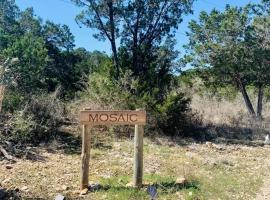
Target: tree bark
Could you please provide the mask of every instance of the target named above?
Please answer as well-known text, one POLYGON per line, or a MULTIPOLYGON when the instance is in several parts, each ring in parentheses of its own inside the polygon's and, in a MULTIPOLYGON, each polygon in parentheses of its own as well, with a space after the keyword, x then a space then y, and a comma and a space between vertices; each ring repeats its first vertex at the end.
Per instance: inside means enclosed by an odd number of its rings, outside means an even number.
POLYGON ((262 112, 263 102, 263 98, 264 94, 263 87, 261 84, 258 89, 258 95, 257 110, 257 118, 260 119, 262 118, 262 112))
POLYGON ((114 65, 116 69, 116 79, 119 79, 120 71, 120 66, 117 51, 116 42, 115 23, 114 14, 115 16, 113 4, 113 0, 108 0, 107 4, 109 11, 109 24, 110 24, 109 29, 108 31, 102 20, 101 15, 101 11, 99 11, 99 9, 92 0, 88 0, 88 3, 89 1, 90 5, 85 4, 83 5, 89 6, 93 9, 97 18, 98 22, 99 23, 101 27, 101 31, 105 34, 107 38, 110 42, 113 54, 113 57, 114 65))
POLYGON ((115 35, 115 31, 114 14, 113 1, 111 0, 109 0, 107 4, 109 9, 109 17, 110 25, 111 39, 110 39, 113 55, 114 60, 114 64, 116 68, 116 79, 119 79, 120 72, 119 65, 119 61, 117 53, 117 49, 115 39, 116 41, 115 35))
POLYGON ((256 117, 256 114, 252 104, 248 95, 247 90, 246 92, 246 88, 243 84, 242 81, 238 78, 237 80, 238 86, 243 97, 245 102, 246 107, 249 113, 252 117, 256 117))

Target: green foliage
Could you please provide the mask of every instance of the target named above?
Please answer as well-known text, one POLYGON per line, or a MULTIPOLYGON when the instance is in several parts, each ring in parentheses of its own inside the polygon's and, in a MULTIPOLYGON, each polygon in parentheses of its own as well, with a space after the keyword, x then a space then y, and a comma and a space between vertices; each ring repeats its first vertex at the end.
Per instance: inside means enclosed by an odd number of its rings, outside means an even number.
POLYGON ((161 129, 163 133, 169 135, 174 135, 183 136, 188 133, 187 132, 192 126, 190 119, 188 119, 188 116, 192 117, 191 116, 191 111, 189 107, 190 99, 185 98, 184 94, 169 94, 163 104, 157 105, 157 123, 156 125, 161 129))
POLYGON ((17 22, 18 18, 20 12, 18 7, 15 3, 15 0, 5 1, 7 0, 0 0, 0 54, 17 39, 15 38, 21 35, 20 27, 18 21, 17 22))
POLYGON ((185 47, 191 52, 186 57, 186 61, 192 63, 195 67, 203 68, 201 76, 209 86, 211 84, 216 87, 232 85, 241 92, 248 110, 251 116, 261 118, 263 93, 264 87, 270 83, 268 78, 270 74, 269 62, 267 65, 270 55, 269 46, 269 19, 269 8, 267 4, 253 5, 250 4, 244 7, 232 7, 228 5, 223 12, 218 11, 214 9, 209 14, 204 11, 200 13, 198 22, 193 20, 189 23, 190 32, 188 33, 189 39, 189 44, 185 47), (253 106, 246 90, 248 85, 253 85, 258 88, 258 98, 257 113, 255 113, 253 106))
POLYGON ((164 0, 138 1, 123 1, 119 2, 109 1, 108 2, 92 0, 87 3, 83 0, 72 0, 79 6, 83 7, 82 12, 77 17, 77 21, 81 24, 99 31, 95 35, 99 40, 103 40, 107 39, 111 45, 113 55, 114 67, 114 75, 118 80, 122 71, 124 74, 127 69, 132 71, 132 76, 139 81, 138 95, 148 93, 152 96, 158 87, 160 94, 155 97, 162 102, 167 90, 170 85, 173 71, 178 67, 175 63, 178 53, 174 49, 175 42, 174 38, 174 31, 178 26, 182 20, 183 15, 190 13, 193 0, 181 1, 164 0), (116 41, 118 38, 120 42, 118 46, 116 41))
POLYGON ((132 92, 134 92, 138 86, 138 81, 137 81, 131 77, 130 72, 126 72, 120 80, 116 81, 111 77, 101 73, 93 73, 89 78, 88 87, 86 91, 81 94, 81 98, 86 99, 92 103, 97 105, 102 108, 127 109, 134 109, 138 108, 139 104, 139 99, 132 95, 132 92))
POLYGON ((6 112, 14 113, 14 111, 22 109, 22 105, 24 105, 25 99, 23 95, 18 91, 17 90, 13 91, 11 90, 7 90, 7 92, 5 94, 3 102, 3 111, 6 112))
POLYGON ((117 82, 114 78, 101 73, 94 73, 89 77, 88 88, 84 92, 80 93, 80 101, 91 102, 90 106, 94 109, 131 109, 142 108, 146 109, 148 116, 147 134, 160 133, 170 135, 188 135, 187 131, 193 126, 191 118, 193 117, 189 107, 189 99, 185 98, 183 94, 170 93, 166 94, 164 102, 159 102, 155 96, 160 94, 157 88, 152 94, 146 93, 137 95, 138 88, 140 88, 138 80, 132 78, 130 71, 125 72, 117 82))
POLYGON ((12 46, 11 46, 5 50, 5 54, 9 57, 19 58, 19 63, 11 66, 6 74, 9 78, 12 77, 12 80, 16 82, 16 86, 19 90, 23 90, 26 93, 36 92, 32 89, 42 88, 44 81, 44 76, 43 72, 45 67, 48 60, 47 50, 44 42, 42 38, 34 36, 30 34, 27 34, 21 38, 19 38, 14 42, 12 46))
POLYGON ((50 45, 59 49, 63 49, 64 50, 69 51, 73 50, 74 46, 74 37, 70 31, 69 27, 66 25, 54 24, 53 22, 47 21, 43 27, 42 35, 48 45, 50 45))
MULTIPOLYGON (((77 93, 81 99, 96 105, 100 108, 127 109, 145 108, 149 113, 151 121, 150 126, 154 131, 165 130, 171 134, 180 134, 183 129, 177 131, 178 124, 183 123, 185 114, 188 110, 188 101, 181 93, 175 96, 171 95, 174 83, 174 72, 179 69, 178 58, 178 52, 173 49, 176 43, 173 32, 178 26, 184 14, 190 13, 193 0, 183 1, 130 1, 117 3, 112 1, 107 2, 91 1, 89 6, 84 6, 83 1, 77 0, 77 4, 85 8, 77 20, 88 27, 98 29, 97 39, 109 39, 113 53, 112 57, 100 52, 89 52, 82 48, 74 49, 74 38, 68 26, 54 23, 49 21, 43 22, 41 18, 36 17, 32 8, 20 11, 13 0, 9 1, 0 0, 0 54, 8 58, 17 58, 18 62, 10 64, 5 70, 4 76, 7 92, 4 99, 3 107, 5 112, 10 112, 16 114, 12 121, 14 126, 13 135, 17 141, 37 141, 45 139, 44 133, 53 133, 58 126, 60 114, 49 102, 47 95, 57 90, 59 98, 68 101, 74 98, 77 93), (178 120, 177 128, 171 121, 175 116, 178 120), (43 93, 42 100, 36 96, 43 93), (120 43, 116 42, 119 38, 120 43)), ((51 98, 51 102, 58 104, 51 98)))

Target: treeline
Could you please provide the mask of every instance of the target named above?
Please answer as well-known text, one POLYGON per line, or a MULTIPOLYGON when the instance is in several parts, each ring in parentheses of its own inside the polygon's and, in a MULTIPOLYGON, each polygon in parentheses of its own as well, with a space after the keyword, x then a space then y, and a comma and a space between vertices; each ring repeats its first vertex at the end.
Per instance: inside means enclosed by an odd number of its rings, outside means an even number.
POLYGON ((174 50, 175 43, 173 31, 181 21, 182 16, 191 12, 192 1, 158 1, 150 3, 146 1, 130 2, 126 5, 119 5, 114 2, 96 2, 90 5, 77 1, 78 5, 84 7, 82 13, 76 18, 77 22, 91 28, 97 28, 100 32, 94 36, 101 40, 106 38, 110 41, 112 49, 112 57, 99 52, 89 52, 82 48, 75 49, 74 37, 67 26, 43 20, 35 15, 32 8, 21 11, 16 5, 14 0, 0 0, 0 40, 1 70, 1 86, 5 88, 3 96, 3 113, 8 116, 6 121, 2 124, 2 133, 10 140, 15 142, 44 141, 56 132, 67 112, 67 105, 76 99, 83 100, 99 108, 126 109, 145 108, 149 114, 149 120, 148 133, 157 131, 168 134, 184 134, 184 129, 189 127, 186 118, 190 109, 188 105, 189 101, 184 95, 173 90, 176 83, 174 73, 178 68, 177 64, 178 52, 174 50))
POLYGON ((0 140, 3 136, 14 142, 40 141, 49 139, 57 130, 65 116, 65 104, 75 98, 77 92, 86 89, 89 74, 94 72, 101 68, 101 66, 111 62, 111 58, 106 54, 99 52, 90 52, 82 48, 74 48, 74 38, 68 26, 54 23, 50 21, 44 21, 39 17, 35 15, 32 8, 21 11, 13 0, 0 0, 0 92, 0 107, 1 112, 0 131, 1 129, 0 140))
MULTIPOLYGON (((95 71, 99 66, 100 62, 105 62, 103 61, 110 58, 101 52, 89 52, 82 48, 74 49, 74 37, 70 31, 69 27, 65 25, 56 24, 50 21, 43 22, 41 18, 36 17, 32 8, 22 11, 16 6, 14 1, 0 0, 0 46, 1 64, 3 65, 8 58, 12 59, 16 58, 18 60, 10 64, 6 63, 5 71, 2 72, 1 84, 8 86, 7 93, 12 96, 10 100, 20 95, 24 97, 34 94, 38 94, 42 91, 47 92, 55 91, 57 87, 61 87, 61 96, 64 98, 72 98, 75 92, 83 88, 83 82, 87 80, 89 73, 95 71)), ((15 109, 16 105, 5 105, 6 101, 3 108, 15 109)), ((19 105, 20 102, 14 103, 19 105)))
POLYGON ((189 107, 190 99, 186 97, 181 89, 183 81, 190 82, 198 76, 207 87, 218 88, 225 87, 240 91, 244 97, 244 101, 251 116, 261 118, 262 114, 264 92, 269 83, 269 23, 269 0, 263 0, 261 4, 250 4, 244 7, 235 7, 227 6, 222 12, 215 9, 209 13, 201 12, 199 20, 190 22, 188 31, 189 43, 185 46, 187 53, 180 58, 180 52, 175 50, 175 33, 184 16, 192 13, 193 0, 182 1, 160 0, 117 1, 71 0, 83 11, 75 18, 78 25, 96 30, 94 37, 99 40, 108 40, 112 50, 112 55, 108 55, 98 52, 89 52, 82 48, 75 48, 74 37, 67 26, 43 20, 35 15, 32 8, 20 11, 13 0, 0 0, 0 44, 1 86, 5 88, 3 103, 3 110, 5 114, 11 113, 16 117, 10 120, 11 127, 9 132, 16 132, 16 136, 20 135, 35 136, 39 134, 41 139, 44 132, 54 132, 61 123, 61 119, 67 111, 65 106, 76 100, 78 104, 88 104, 94 108, 125 109, 143 108, 147 110, 149 122, 147 133, 157 132, 170 135, 179 135, 183 136, 195 134, 192 130, 193 125, 199 123, 189 107), (254 86, 258 92, 258 104, 256 113, 247 91, 248 86, 254 86), (180 70, 187 65, 194 67, 195 71, 186 76, 180 70))

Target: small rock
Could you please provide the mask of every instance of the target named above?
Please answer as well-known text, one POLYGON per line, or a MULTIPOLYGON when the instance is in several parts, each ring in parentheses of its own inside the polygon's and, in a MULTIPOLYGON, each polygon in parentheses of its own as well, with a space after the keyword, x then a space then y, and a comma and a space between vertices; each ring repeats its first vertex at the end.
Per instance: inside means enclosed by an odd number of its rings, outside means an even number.
POLYGON ((13 167, 14 166, 8 165, 6 165, 6 169, 12 169, 13 167))
POLYGON ((177 184, 182 185, 188 182, 187 181, 184 177, 178 177, 175 182, 177 184))
POLYGON ((213 143, 211 142, 207 142, 205 143, 208 148, 212 148, 213 147, 213 143))
POLYGON ((81 190, 80 195, 86 195, 88 192, 88 188, 84 188, 86 189, 81 190))
POLYGON ((156 172, 156 170, 155 169, 151 169, 148 171, 152 174, 155 174, 156 172))
POLYGON ((133 182, 130 182, 126 184, 126 187, 134 187, 134 186, 133 182))
POLYGON ((4 184, 10 182, 10 180, 12 179, 8 178, 4 180, 3 180, 1 184, 4 184))
POLYGON ((265 143, 267 145, 269 145, 270 144, 270 140, 269 135, 268 133, 265 138, 264 144, 265 143))
POLYGON ((62 195, 58 194, 55 199, 56 200, 65 200, 65 197, 62 195))
POLYGON ((21 189, 21 191, 27 191, 28 189, 28 187, 27 186, 23 186, 21 189))
POLYGON ((64 185, 62 186, 62 190, 68 190, 70 188, 68 186, 64 185))
POLYGON ((90 187, 89 187, 91 192, 93 192, 98 190, 102 187, 101 186, 100 184, 91 184, 90 187))
POLYGON ((170 147, 175 147, 176 146, 175 143, 171 142, 167 145, 170 147))

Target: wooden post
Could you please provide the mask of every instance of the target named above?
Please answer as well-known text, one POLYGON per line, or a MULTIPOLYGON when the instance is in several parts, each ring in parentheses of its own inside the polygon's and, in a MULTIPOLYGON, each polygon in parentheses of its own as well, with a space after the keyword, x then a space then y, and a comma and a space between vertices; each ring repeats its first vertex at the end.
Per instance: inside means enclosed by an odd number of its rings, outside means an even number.
POLYGON ((81 190, 83 190, 88 189, 89 179, 89 170, 90 152, 90 138, 91 126, 87 125, 83 125, 82 130, 82 152, 81 157, 82 161, 81 176, 81 190))
MULTIPOLYGON (((135 125, 135 129, 134 144, 134 169, 133 182, 134 186, 139 188, 142 187, 143 173, 143 141, 144 127, 141 125, 135 125)), ((137 110, 139 110, 138 108, 137 110)))

